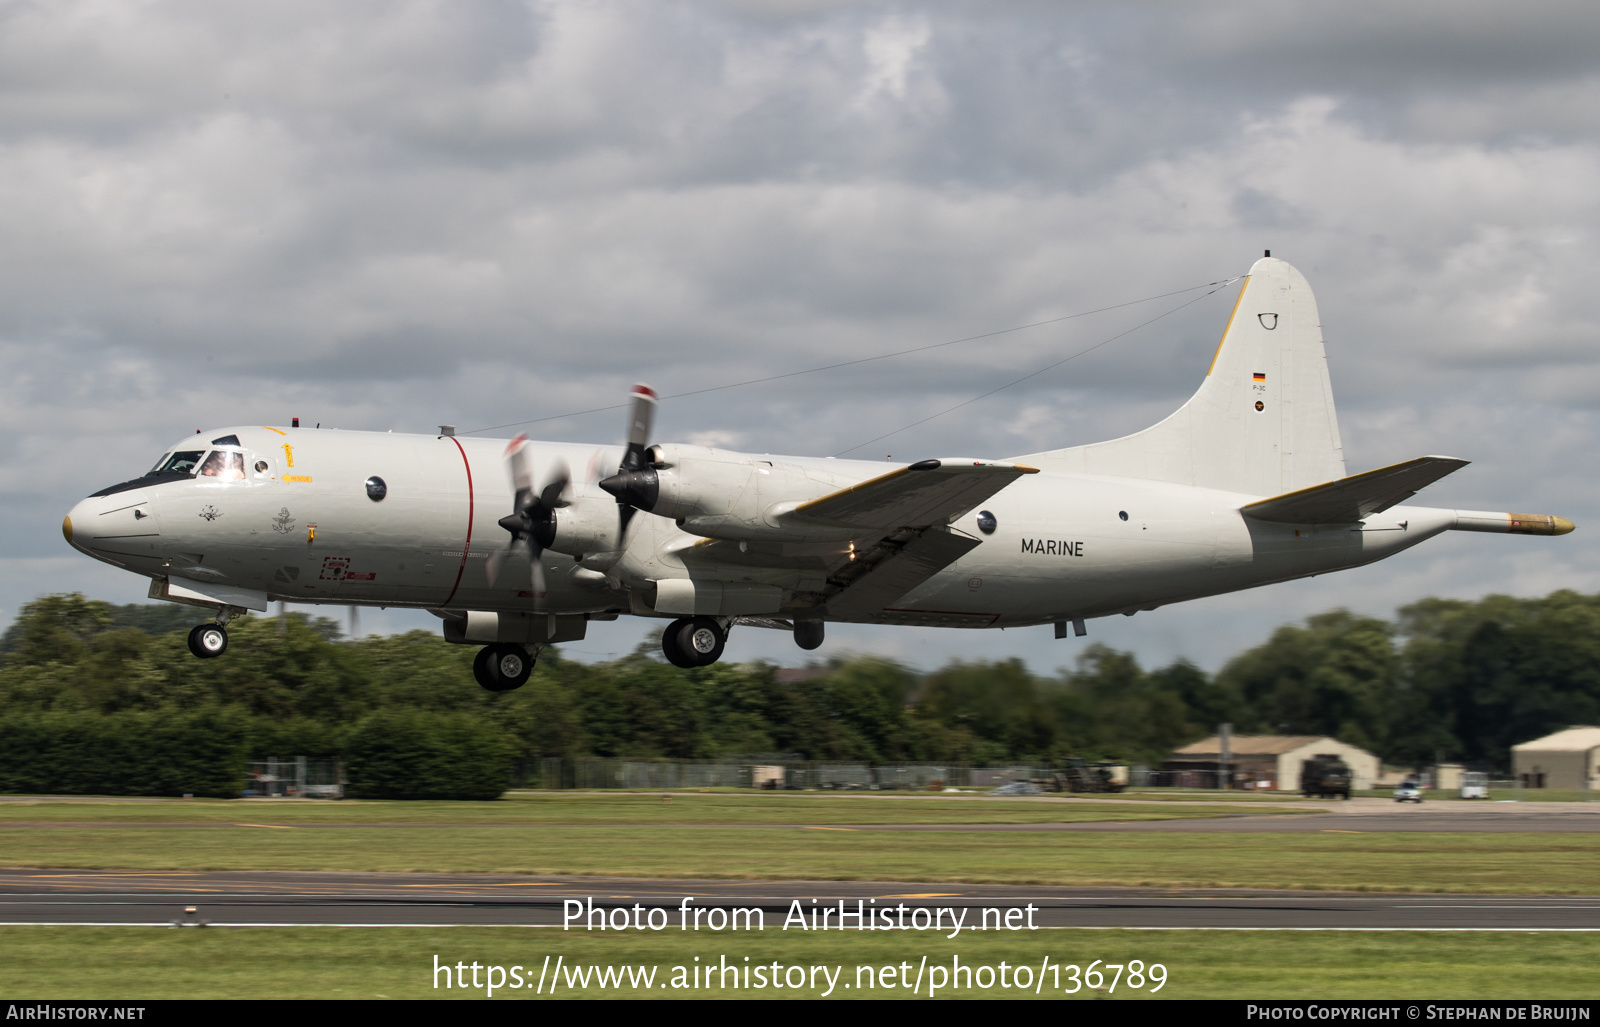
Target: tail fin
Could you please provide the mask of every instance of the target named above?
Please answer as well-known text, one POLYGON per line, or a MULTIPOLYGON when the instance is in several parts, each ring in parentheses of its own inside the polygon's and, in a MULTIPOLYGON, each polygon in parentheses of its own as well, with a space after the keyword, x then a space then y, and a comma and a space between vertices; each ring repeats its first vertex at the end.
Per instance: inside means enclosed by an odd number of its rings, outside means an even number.
POLYGON ((1116 440, 1014 458, 1047 471, 1142 478, 1271 497, 1341 478, 1345 470, 1318 313, 1309 284, 1299 271, 1282 259, 1264 258, 1255 263, 1240 292, 1216 355, 1200 388, 1180 410, 1151 428, 1116 440))

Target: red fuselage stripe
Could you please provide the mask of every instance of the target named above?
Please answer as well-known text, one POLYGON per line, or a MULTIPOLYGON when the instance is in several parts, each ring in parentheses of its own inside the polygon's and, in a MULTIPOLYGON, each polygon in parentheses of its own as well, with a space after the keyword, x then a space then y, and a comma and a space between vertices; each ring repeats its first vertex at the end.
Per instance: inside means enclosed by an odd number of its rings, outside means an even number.
POLYGON ((447 607, 455 596, 459 588, 470 551, 472 528, 475 512, 475 501, 470 463, 459 441, 454 436, 450 436, 451 441, 456 445, 461 454, 466 472, 468 489, 469 511, 466 532, 466 540, 462 550, 462 557, 456 580, 451 591, 442 605, 447 607))

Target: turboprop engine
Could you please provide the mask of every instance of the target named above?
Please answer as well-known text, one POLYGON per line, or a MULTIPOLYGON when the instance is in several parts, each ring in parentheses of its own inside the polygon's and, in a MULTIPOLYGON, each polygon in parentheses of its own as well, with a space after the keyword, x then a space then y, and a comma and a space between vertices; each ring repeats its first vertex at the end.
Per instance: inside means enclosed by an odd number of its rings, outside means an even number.
POLYGON ((802 530, 784 521, 801 502, 849 485, 848 479, 835 480, 818 467, 766 456, 689 445, 669 444, 649 447, 638 470, 623 471, 600 482, 599 486, 625 504, 674 520, 684 531, 710 538, 756 541, 817 541, 852 538, 859 530, 843 526, 833 529, 810 522, 802 530))

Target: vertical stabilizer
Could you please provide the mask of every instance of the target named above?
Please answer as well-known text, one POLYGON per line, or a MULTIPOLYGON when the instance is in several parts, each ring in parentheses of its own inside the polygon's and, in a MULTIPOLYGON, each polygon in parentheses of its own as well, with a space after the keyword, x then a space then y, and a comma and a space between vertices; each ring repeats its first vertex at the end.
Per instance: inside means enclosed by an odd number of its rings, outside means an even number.
POLYGON ((1257 261, 1246 279, 1204 382, 1190 400, 1171 417, 1142 432, 1107 442, 1017 457, 1018 461, 1052 472, 1136 477, 1262 496, 1272 496, 1341 478, 1345 470, 1317 308, 1307 280, 1290 263, 1269 257, 1257 261))

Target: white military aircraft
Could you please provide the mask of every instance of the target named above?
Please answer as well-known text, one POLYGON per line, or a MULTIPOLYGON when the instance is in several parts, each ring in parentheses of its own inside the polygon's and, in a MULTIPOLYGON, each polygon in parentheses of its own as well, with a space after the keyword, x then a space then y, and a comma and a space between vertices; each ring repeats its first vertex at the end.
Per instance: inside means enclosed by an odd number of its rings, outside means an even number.
POLYGON ((978 628, 1053 624, 1057 637, 1085 633, 1084 621, 1372 563, 1449 529, 1554 536, 1574 529, 1565 518, 1398 505, 1467 461, 1435 455, 1346 476, 1316 304, 1305 278, 1285 261, 1266 257, 1252 266, 1201 388, 1180 410, 1150 429, 1112 441, 997 460, 965 457, 927 459, 888 470, 875 462, 743 453, 650 441, 656 396, 636 385, 623 448, 426 435, 233 425, 179 440, 145 476, 98 491, 74 507, 62 525, 68 542, 84 553, 151 579, 150 597, 213 608, 217 619, 192 631, 189 648, 202 659, 225 651, 229 618, 279 601, 424 608, 441 617, 448 641, 482 645, 474 671, 482 687, 501 692, 524 684, 541 646, 584 637, 588 622, 630 615, 670 619, 661 639, 665 657, 680 668, 716 663, 735 624, 784 628, 805 650, 820 646, 827 621, 978 628))

